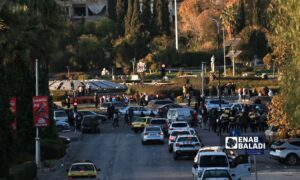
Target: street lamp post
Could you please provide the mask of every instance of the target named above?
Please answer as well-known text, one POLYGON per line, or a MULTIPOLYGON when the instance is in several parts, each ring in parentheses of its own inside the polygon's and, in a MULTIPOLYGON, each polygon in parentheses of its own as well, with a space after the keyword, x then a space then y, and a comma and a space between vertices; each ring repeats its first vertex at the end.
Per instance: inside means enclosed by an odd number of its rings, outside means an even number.
POLYGON ((69 71, 70 67, 68 66, 66 66, 67 70, 67 74, 68 80, 70 78, 69 73, 69 71))
POLYGON ((177 0, 174 0, 174 7, 175 15, 174 13, 175 17, 175 45, 177 51, 178 49, 178 25, 177 10, 177 0))
POLYGON ((220 31, 220 21, 216 19, 212 18, 208 18, 212 20, 216 23, 217 29, 217 49, 218 53, 217 54, 217 58, 219 63, 218 70, 218 90, 219 94, 218 92, 219 100, 219 110, 221 110, 221 85, 220 81, 221 77, 221 59, 219 53, 220 55, 219 51, 220 53, 220 39, 219 35, 220 31))

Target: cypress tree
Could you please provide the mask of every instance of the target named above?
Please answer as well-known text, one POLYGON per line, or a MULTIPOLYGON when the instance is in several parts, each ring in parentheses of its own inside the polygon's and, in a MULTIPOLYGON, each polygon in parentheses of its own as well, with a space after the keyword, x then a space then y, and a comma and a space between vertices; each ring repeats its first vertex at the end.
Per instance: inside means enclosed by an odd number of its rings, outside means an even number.
POLYGON ((127 0, 117 0, 116 5, 116 11, 115 9, 116 17, 116 23, 117 35, 122 36, 124 35, 125 27, 124 21, 126 14, 128 6, 127 0))
POLYGON ((143 0, 142 2, 142 6, 141 21, 143 25, 142 29, 143 31, 147 31, 151 32, 153 31, 152 28, 153 28, 152 23, 153 23, 152 18, 151 5, 151 1, 149 0, 143 0))
POLYGON ((114 21, 116 21, 116 0, 108 0, 108 12, 109 18, 113 20, 114 21))
POLYGON ((134 0, 128 0, 128 4, 127 13, 125 19, 125 35, 126 35, 130 34, 132 26, 131 28, 131 25, 132 18, 133 12, 133 8, 134 0))
POLYGON ((169 4, 168 0, 162 0, 163 5, 162 8, 162 16, 163 28, 162 26, 163 33, 168 34, 166 35, 170 34, 170 17, 168 4, 169 4))
POLYGON ((162 10, 163 5, 162 4, 162 0, 161 1, 159 0, 155 0, 157 1, 153 1, 153 35, 156 35, 161 34, 163 25, 162 18, 163 20, 162 15, 163 15, 161 10, 162 10))
POLYGON ((140 5, 139 0, 134 0, 133 9, 131 20, 130 25, 131 23, 130 29, 130 33, 136 33, 140 32, 141 28, 140 13, 140 5))

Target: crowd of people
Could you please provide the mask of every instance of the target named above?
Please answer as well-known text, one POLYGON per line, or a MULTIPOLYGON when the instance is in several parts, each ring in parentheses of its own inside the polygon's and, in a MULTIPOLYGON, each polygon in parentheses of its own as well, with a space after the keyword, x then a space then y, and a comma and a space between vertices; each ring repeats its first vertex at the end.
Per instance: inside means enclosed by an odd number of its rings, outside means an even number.
POLYGON ((220 111, 217 109, 212 109, 209 111, 207 121, 204 118, 203 121, 204 126, 208 126, 208 129, 213 131, 217 133, 218 135, 222 135, 224 133, 229 133, 233 131, 237 131, 241 133, 246 133, 247 131, 254 132, 264 132, 267 127, 267 113, 266 109, 262 108, 257 105, 249 106, 250 105, 245 105, 243 109, 224 109, 220 111))

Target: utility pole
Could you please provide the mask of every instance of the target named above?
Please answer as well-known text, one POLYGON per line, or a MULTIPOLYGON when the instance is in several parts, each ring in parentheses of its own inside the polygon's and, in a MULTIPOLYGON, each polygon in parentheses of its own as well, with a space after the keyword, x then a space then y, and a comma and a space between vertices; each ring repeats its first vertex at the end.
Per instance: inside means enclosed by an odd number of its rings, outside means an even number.
POLYGON ((225 58, 226 54, 225 56, 226 51, 225 53, 226 50, 225 45, 225 34, 224 30, 225 32, 224 25, 222 29, 223 29, 223 51, 224 65, 224 77, 228 76, 227 75, 226 70, 226 56, 225 58))
POLYGON ((175 45, 177 51, 178 49, 178 24, 177 20, 178 22, 177 13, 177 0, 174 0, 174 4, 175 16, 175 45))
POLYGON ((204 95, 204 62, 202 62, 202 69, 201 67, 202 71, 201 69, 201 75, 202 79, 201 84, 202 89, 201 92, 202 90, 201 95, 203 99, 204 95))
MULTIPOLYGON (((41 166, 40 157, 40 142, 39 133, 39 129, 40 128, 36 127, 36 136, 35 141, 36 139, 35 154, 35 159, 37 167, 38 168, 42 167, 41 166)), ((39 93, 38 90, 38 59, 35 59, 35 68, 36 84, 36 95, 37 97, 39 93)))

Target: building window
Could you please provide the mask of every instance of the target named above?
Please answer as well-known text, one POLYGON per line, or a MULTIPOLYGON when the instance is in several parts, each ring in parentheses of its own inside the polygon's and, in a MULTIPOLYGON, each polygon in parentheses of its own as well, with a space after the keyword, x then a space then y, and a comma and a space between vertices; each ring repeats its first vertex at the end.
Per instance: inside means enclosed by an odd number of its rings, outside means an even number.
POLYGON ((77 6, 73 6, 73 8, 74 12, 73 10, 74 14, 72 15, 77 16, 86 16, 86 7, 84 5, 80 6, 81 5, 75 5, 77 6))

